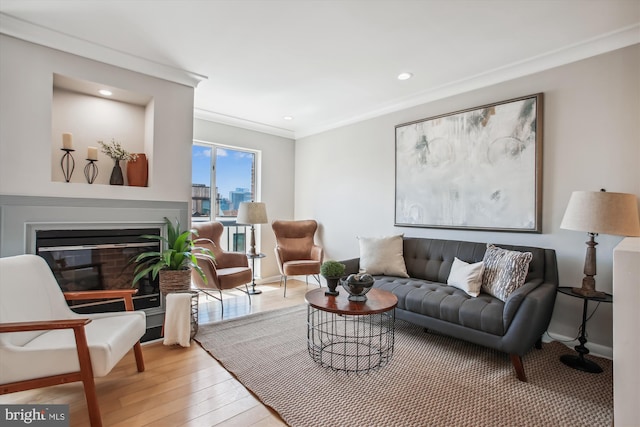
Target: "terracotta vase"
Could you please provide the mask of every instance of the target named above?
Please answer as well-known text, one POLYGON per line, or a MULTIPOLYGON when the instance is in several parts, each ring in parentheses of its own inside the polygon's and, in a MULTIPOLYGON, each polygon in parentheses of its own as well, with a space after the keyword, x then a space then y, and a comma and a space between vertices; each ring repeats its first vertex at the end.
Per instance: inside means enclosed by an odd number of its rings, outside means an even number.
POLYGON ((148 178, 148 161, 144 153, 137 153, 137 157, 136 160, 131 160, 127 162, 127 178, 129 186, 133 186, 146 187, 148 178))

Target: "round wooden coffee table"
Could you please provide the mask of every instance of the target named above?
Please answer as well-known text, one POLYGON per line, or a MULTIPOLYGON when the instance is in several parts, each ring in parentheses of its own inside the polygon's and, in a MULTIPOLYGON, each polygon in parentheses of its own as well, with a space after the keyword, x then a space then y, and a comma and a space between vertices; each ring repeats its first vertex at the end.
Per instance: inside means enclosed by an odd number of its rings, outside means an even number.
POLYGON ((373 288, 367 295, 367 302, 353 302, 348 300, 348 293, 343 289, 338 296, 325 296, 325 287, 309 291, 305 296, 307 304, 307 337, 308 351, 313 360, 322 366, 329 367, 335 370, 350 372, 366 372, 385 366, 393 356, 394 344, 395 308, 397 304, 397 297, 390 292, 373 288))

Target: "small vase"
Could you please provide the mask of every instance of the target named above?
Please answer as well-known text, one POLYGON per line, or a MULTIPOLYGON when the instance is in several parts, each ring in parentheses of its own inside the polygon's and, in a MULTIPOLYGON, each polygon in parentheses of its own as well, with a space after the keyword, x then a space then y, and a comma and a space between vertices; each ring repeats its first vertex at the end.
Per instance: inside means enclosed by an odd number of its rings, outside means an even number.
POLYGON ((143 153, 138 153, 136 160, 131 160, 127 162, 127 177, 128 185, 130 186, 147 187, 148 169, 148 165, 146 155, 143 153))
POLYGON ((124 185, 124 179, 122 170, 120 166, 119 160, 114 160, 115 164, 111 174, 110 180, 110 184, 113 185, 124 185))

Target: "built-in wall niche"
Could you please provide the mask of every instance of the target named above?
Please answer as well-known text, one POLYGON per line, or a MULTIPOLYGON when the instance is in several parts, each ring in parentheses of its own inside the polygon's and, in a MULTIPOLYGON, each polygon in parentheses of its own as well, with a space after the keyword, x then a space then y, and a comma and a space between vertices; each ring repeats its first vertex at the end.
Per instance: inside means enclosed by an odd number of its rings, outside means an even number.
MULTIPOLYGON (((54 73, 53 77, 52 110, 51 160, 51 181, 71 184, 101 185, 110 185, 110 179, 115 163, 107 154, 102 153, 99 141, 109 143, 113 140, 119 142, 124 149, 131 153, 144 153, 151 171, 153 155, 153 97, 104 84, 82 80, 54 73), (97 175, 91 184, 84 173, 89 158, 96 158, 97 175), (69 152, 73 157, 73 162, 63 159, 65 144, 73 150, 69 152), (73 173, 69 173, 74 162, 73 173)), ((123 172, 125 187, 129 184, 127 177, 127 162, 121 160, 120 165, 123 172)), ((91 177, 93 171, 89 168, 87 174, 91 177)), ((151 185, 151 173, 147 186, 151 185)))

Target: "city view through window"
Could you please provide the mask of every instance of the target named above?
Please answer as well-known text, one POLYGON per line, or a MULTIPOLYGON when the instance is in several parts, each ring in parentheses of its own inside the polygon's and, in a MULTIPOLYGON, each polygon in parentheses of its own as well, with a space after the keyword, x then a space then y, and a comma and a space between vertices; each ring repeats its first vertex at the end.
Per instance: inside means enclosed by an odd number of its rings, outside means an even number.
POLYGON ((194 144, 192 150, 192 216, 194 220, 213 219, 217 217, 235 217, 239 206, 241 202, 254 200, 255 188, 255 153, 213 145, 200 145, 194 144))

